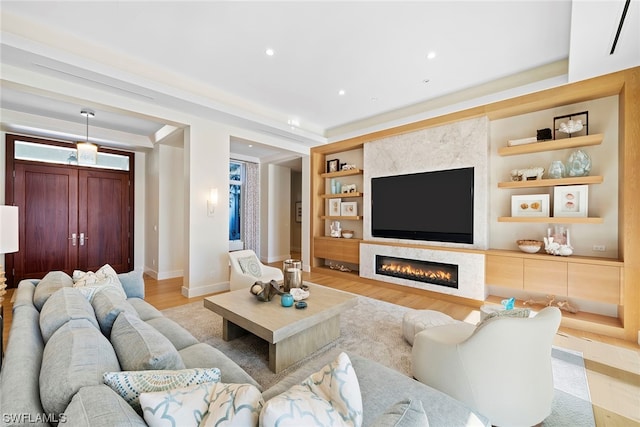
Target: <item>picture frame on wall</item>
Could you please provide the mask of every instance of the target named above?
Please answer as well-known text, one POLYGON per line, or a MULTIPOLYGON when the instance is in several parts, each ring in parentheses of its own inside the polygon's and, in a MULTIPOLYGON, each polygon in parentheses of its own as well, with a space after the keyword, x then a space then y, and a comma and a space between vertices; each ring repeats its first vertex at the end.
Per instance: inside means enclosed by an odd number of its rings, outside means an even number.
POLYGON ((357 216, 357 202, 342 202, 341 205, 341 216, 345 217, 350 216, 357 216))
POLYGON ((554 204, 553 217, 588 217, 588 185, 574 185, 572 186, 556 186, 554 189, 554 204))
POLYGON ((513 195, 511 203, 511 217, 549 217, 549 194, 534 194, 532 195, 513 195))
POLYGON ((329 216, 340 216, 341 214, 341 198, 332 198, 334 199, 329 199, 329 216))
POLYGON ((338 172, 340 166, 339 159, 332 159, 327 161, 327 165, 326 170, 327 173, 338 172))

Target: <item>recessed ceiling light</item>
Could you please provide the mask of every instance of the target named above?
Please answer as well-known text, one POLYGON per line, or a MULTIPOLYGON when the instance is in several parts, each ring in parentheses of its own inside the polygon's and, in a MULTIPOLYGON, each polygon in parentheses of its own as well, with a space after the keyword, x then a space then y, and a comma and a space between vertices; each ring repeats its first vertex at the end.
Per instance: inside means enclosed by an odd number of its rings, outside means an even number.
POLYGON ((436 53, 433 51, 432 51, 427 54, 427 59, 434 59, 436 57, 436 53))
POLYGON ((269 56, 273 56, 275 53, 275 52, 272 48, 268 48, 265 50, 265 54, 269 56))
POLYGON ((373 102, 377 102, 378 100, 378 98, 376 97, 372 97, 369 99, 373 102))
POLYGON ((249 148, 253 148, 253 145, 251 144, 248 145, 249 148))
POLYGON ((338 91, 338 95, 342 96, 345 95, 346 91, 345 93, 345 90, 341 89, 338 91))

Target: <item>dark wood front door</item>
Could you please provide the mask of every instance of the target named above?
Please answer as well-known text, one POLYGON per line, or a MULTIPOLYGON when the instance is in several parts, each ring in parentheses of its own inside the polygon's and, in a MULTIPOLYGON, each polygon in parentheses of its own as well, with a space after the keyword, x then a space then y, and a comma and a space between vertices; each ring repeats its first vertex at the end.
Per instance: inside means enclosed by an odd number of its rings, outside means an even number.
POLYGON ((61 270, 71 275, 73 270, 94 271, 108 263, 118 272, 130 271, 132 256, 129 173, 124 171, 90 170, 85 168, 32 164, 15 161, 15 203, 20 209, 20 251, 13 256, 15 273, 14 284, 25 278, 42 278, 48 271, 61 270))
POLYGON ((70 272, 77 264, 77 241, 71 239, 73 233, 77 233, 78 225, 78 187, 77 170, 60 167, 15 163, 15 204, 19 209, 19 252, 13 255, 15 273, 14 284, 25 278, 42 278, 48 271, 59 270, 70 272))

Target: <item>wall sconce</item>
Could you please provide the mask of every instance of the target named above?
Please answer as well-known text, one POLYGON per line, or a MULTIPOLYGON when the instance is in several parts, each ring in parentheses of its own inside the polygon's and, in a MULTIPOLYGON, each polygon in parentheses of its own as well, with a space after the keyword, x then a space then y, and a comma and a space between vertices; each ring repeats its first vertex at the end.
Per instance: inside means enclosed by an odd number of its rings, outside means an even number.
POLYGON ((218 202, 218 189, 216 188, 211 188, 209 191, 209 196, 207 202, 207 215, 209 216, 213 216, 215 211, 215 207, 217 206, 218 202))

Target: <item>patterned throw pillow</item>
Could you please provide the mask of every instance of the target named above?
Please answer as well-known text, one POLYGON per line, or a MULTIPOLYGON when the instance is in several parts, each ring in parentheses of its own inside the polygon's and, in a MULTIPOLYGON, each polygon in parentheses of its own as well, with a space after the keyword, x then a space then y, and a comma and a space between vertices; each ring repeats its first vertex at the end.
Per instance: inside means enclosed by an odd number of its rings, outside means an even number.
POLYGON ((119 372, 105 372, 103 376, 103 382, 124 398, 136 411, 140 412, 139 394, 147 392, 157 392, 210 382, 219 382, 222 374, 218 368, 197 369, 169 370, 125 371, 119 372))
POLYGON ((528 308, 515 308, 508 310, 500 310, 493 312, 489 313, 482 321, 478 323, 474 332, 475 333, 482 327, 494 320, 500 318, 510 317, 511 318, 526 318, 530 317, 531 310, 528 308))
POLYGON ((76 269, 73 273, 73 287, 78 288, 89 301, 92 301, 96 293, 108 287, 116 289, 126 300, 127 296, 115 270, 108 264, 106 264, 95 272, 84 272, 76 269))
POLYGON ((238 258, 238 262, 243 272, 243 273, 251 275, 258 278, 262 276, 261 271, 260 264, 255 256, 251 255, 243 258, 238 258))
POLYGON ((345 353, 341 353, 334 361, 310 376, 299 385, 294 386, 283 393, 268 400, 265 405, 260 415, 260 427, 298 427, 303 425, 308 427, 341 426, 360 427, 363 420, 363 407, 359 383, 349 358, 345 353))
POLYGON ((144 418, 147 424, 152 427, 177 426, 257 426, 259 414, 264 403, 261 393, 255 386, 248 384, 226 384, 213 382, 159 392, 140 394, 140 402, 144 418))

